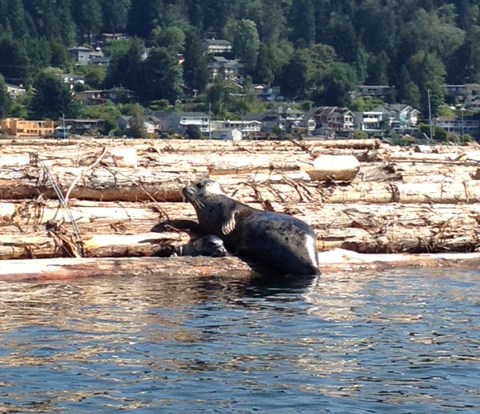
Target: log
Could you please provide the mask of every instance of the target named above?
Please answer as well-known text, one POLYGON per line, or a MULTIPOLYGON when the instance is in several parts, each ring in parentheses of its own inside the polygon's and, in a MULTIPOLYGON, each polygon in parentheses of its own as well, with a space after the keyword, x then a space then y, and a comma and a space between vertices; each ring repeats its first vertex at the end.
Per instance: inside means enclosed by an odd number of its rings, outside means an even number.
POLYGON ((314 164, 312 168, 305 168, 305 170, 308 174, 311 180, 318 181, 352 181, 356 176, 360 168, 360 164, 357 158, 352 155, 321 155, 314 160, 314 164))
MULTIPOLYGON (((395 203, 389 204, 349 204, 344 206, 332 204, 316 205, 312 202, 293 205, 272 203, 274 211, 291 214, 311 224, 316 232, 320 251, 340 247, 362 252, 401 252, 470 251, 476 249, 479 242, 478 222, 480 215, 480 205, 412 205, 395 203)), ((102 236, 114 246, 104 243, 103 250, 89 251, 91 255, 118 255, 128 248, 131 255, 149 254, 144 245, 135 243, 133 238, 119 247, 114 241, 118 235, 132 235, 154 232, 148 237, 168 240, 171 236, 161 235, 169 226, 172 231, 177 227, 183 236, 178 236, 178 244, 186 241, 186 234, 195 230, 196 215, 191 205, 187 203, 134 203, 111 204, 72 200, 70 212, 77 223, 81 234, 102 236), (157 207, 163 211, 163 215, 158 214, 157 207)), ((48 235, 48 227, 57 222, 71 232, 70 219, 63 209, 58 210, 58 203, 49 202, 38 209, 32 201, 28 203, 13 202, 0 204, 0 246, 4 246, 0 258, 4 259, 21 257, 66 255, 68 251, 60 249, 48 235), (12 242, 7 235, 17 235, 16 250, 12 253, 12 242), (36 235, 47 239, 42 242, 35 240, 36 235), (36 241, 28 241, 30 236, 36 241)), ((259 204, 250 204, 254 207, 261 208, 259 204)))
MULTIPOLYGON (((89 277, 105 277, 106 275, 127 277, 134 276, 154 276, 182 278, 186 281, 202 278, 222 278, 227 282, 231 280, 249 280, 256 275, 247 264, 236 257, 229 256, 221 258, 193 257, 159 258, 96 258, 92 259, 64 258, 29 260, 14 260, 3 262, 0 268, 0 281, 9 282, 39 282, 51 280, 74 279, 89 277)), ((342 271, 352 272, 377 270, 389 268, 429 266, 447 267, 476 268, 480 265, 480 253, 469 253, 409 255, 401 254, 375 255, 365 255, 353 253, 345 250, 336 250, 319 255, 322 272, 326 274, 342 271)))

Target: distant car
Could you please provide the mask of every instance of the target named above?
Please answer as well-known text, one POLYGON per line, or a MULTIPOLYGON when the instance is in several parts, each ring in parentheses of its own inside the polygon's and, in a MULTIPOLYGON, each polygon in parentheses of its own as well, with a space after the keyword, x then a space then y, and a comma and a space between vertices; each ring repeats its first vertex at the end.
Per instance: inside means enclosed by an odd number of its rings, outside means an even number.
POLYGON ((55 130, 52 136, 54 138, 62 138, 64 139, 68 138, 68 131, 63 129, 58 129, 56 130, 55 130))

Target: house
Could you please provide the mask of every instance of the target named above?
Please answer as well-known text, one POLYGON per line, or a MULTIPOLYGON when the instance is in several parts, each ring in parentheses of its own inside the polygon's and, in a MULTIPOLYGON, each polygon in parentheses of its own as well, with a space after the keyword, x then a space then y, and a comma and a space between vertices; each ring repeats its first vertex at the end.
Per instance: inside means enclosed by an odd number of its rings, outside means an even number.
POLYGON ((85 79, 84 77, 79 75, 66 73, 67 74, 63 74, 63 82, 68 85, 70 89, 73 89, 75 85, 79 84, 81 85, 85 85, 85 79))
POLYGON ((395 88, 394 86, 380 85, 359 85, 356 89, 352 94, 352 98, 363 97, 369 97, 373 98, 382 99, 390 98, 394 94, 395 88))
POLYGON ((64 121, 66 129, 72 134, 81 135, 93 135, 102 128, 105 122, 103 119, 65 119, 64 121))
POLYGON ((285 97, 280 93, 280 88, 279 86, 271 87, 273 86, 263 85, 255 85, 253 88, 255 93, 260 100, 265 101, 284 101, 285 97))
POLYGON ((92 64, 103 65, 108 65, 109 61, 109 58, 106 58, 101 50, 94 50, 87 47, 83 47, 72 47, 67 50, 73 55, 76 65, 81 66, 92 64))
POLYGON ((205 39, 202 43, 202 48, 209 54, 216 55, 231 54, 233 50, 232 45, 228 40, 217 39, 211 38, 213 39, 205 39))
POLYGON ((130 36, 124 33, 101 33, 96 37, 96 42, 97 46, 104 46, 108 43, 114 41, 125 40, 129 40, 130 36))
POLYGON ((405 104, 386 104, 378 106, 370 111, 355 113, 355 129, 370 132, 379 132, 389 128, 400 131, 410 130, 416 127, 418 121, 419 111, 405 104))
POLYGON ((102 104, 108 101, 116 102, 123 101, 127 101, 131 100, 133 96, 133 92, 129 90, 124 88, 115 87, 107 90, 89 90, 76 92, 74 96, 75 100, 89 105, 102 104))
POLYGON ((216 120, 210 122, 212 133, 218 131, 236 130, 241 131, 242 137, 255 135, 262 130, 261 129, 262 123, 257 120, 219 120, 221 121, 216 120))
POLYGON ((244 65, 235 60, 227 59, 222 56, 213 56, 209 64, 210 78, 214 79, 219 76, 223 76, 224 79, 228 81, 236 81, 243 71, 244 65))
POLYGON ((313 108, 309 113, 314 119, 316 124, 316 132, 319 132, 323 135, 329 135, 334 134, 335 131, 349 131, 354 129, 354 114, 348 108, 331 106, 313 108))
POLYGON ((83 47, 79 46, 81 47, 73 47, 68 49, 69 52, 73 55, 76 65, 87 65, 89 62, 90 58, 90 54, 92 51, 92 49, 87 47, 83 47))
POLYGON ((54 121, 34 120, 26 120, 18 118, 6 118, 1 120, 1 129, 2 133, 10 136, 19 137, 32 137, 45 136, 53 134, 54 130, 54 121))
POLYGON ((21 85, 16 85, 8 83, 6 83, 6 89, 8 94, 9 94, 12 99, 16 99, 18 97, 26 94, 26 89, 21 85))
POLYGON ((304 114, 303 112, 290 107, 285 107, 281 106, 270 111, 269 112, 260 114, 254 113, 247 114, 243 119, 245 121, 256 121, 261 123, 261 131, 268 133, 276 131, 281 132, 291 132, 295 134, 302 134, 311 135, 315 129, 316 124, 314 118, 309 114, 304 114))
POLYGON ((191 112, 169 111, 167 112, 162 112, 154 114, 159 121, 159 131, 172 132, 180 134, 184 134, 188 128, 197 127, 201 133, 206 134, 210 132, 210 120, 208 114, 201 112, 191 112))
POLYGON ((242 131, 238 130, 240 129, 232 128, 234 129, 222 129, 212 130, 211 135, 212 138, 234 141, 241 141, 243 137, 242 131))
POLYGON ((433 119, 433 123, 435 126, 443 128, 445 131, 458 134, 468 134, 474 136, 480 136, 480 120, 458 117, 441 116, 433 119))
POLYGON ((364 112, 356 112, 354 119, 354 129, 362 131, 371 132, 378 132, 382 131, 383 126, 383 112, 379 111, 366 111, 364 112))
POLYGON ((480 84, 474 83, 469 84, 453 85, 444 85, 445 95, 451 97, 455 101, 459 103, 463 103, 475 97, 480 95, 480 84))
POLYGON ((411 129, 415 127, 418 121, 419 111, 407 105, 403 104, 385 104, 377 107, 372 110, 375 112, 381 111, 383 115, 382 118, 385 125, 394 129, 399 130, 406 130, 411 129))

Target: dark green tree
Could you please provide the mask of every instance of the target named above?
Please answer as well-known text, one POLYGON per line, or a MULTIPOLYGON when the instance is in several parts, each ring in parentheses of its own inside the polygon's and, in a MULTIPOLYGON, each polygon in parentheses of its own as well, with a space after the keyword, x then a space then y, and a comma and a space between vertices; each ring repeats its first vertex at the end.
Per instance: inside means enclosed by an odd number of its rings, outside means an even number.
POLYGON ((305 97, 307 91, 307 87, 309 63, 309 58, 307 50, 297 50, 287 64, 284 67, 279 79, 281 91, 283 95, 290 98, 301 99, 305 97))
POLYGON ((351 92, 353 91, 356 84, 355 73, 355 69, 349 65, 341 63, 335 63, 333 66, 331 71, 325 76, 323 90, 317 91, 314 95, 314 99, 316 104, 339 106, 348 106, 351 101, 351 92))
POLYGON ((164 5, 162 0, 136 0, 131 3, 129 11, 127 27, 127 31, 131 34, 145 39, 149 39, 153 29, 156 27, 160 19, 164 9, 164 5))
POLYGON ((235 25, 233 36, 233 47, 235 55, 245 66, 248 71, 253 72, 257 61, 260 43, 256 25, 252 20, 243 19, 235 25))
POLYGON ((292 0, 291 15, 290 19, 292 28, 292 40, 296 46, 303 48, 307 47, 313 43, 315 39, 315 35, 316 31, 315 26, 315 18, 313 2, 312 0, 292 0))
POLYGON ((136 92, 140 92, 144 87, 143 72, 143 67, 142 54, 144 47, 143 43, 140 39, 134 38, 126 42, 117 42, 117 49, 114 50, 109 64, 105 81, 105 86, 107 87, 122 86, 136 92))
POLYGON ((144 63, 143 68, 144 77, 143 80, 145 86, 142 90, 142 97, 148 100, 153 100, 166 99, 173 104, 182 92, 182 69, 179 64, 177 55, 171 51, 165 48, 156 48, 150 52, 150 54, 144 63))
POLYGON ((257 83, 271 84, 274 79, 274 70, 270 56, 270 51, 265 43, 260 43, 258 57, 255 71, 254 78, 257 83))
POLYGON ((367 78, 366 83, 370 85, 389 85, 388 75, 389 59, 385 52, 381 52, 378 56, 370 56, 368 61, 367 78))
POLYGON ((104 28, 107 32, 116 33, 125 30, 128 20, 128 10, 130 6, 131 0, 103 0, 102 5, 104 28))
POLYGON ((185 41, 183 71, 183 75, 185 84, 190 90, 203 91, 209 79, 209 71, 207 58, 202 49, 200 40, 195 31, 192 30, 187 33, 185 41))
POLYGON ((24 82, 29 77, 30 73, 29 61, 27 51, 23 43, 16 41, 9 37, 0 38, 0 72, 8 82, 24 82))
POLYGON ((101 7, 100 0, 73 0, 73 15, 81 37, 91 42, 93 41, 93 35, 98 34, 103 24, 102 8, 101 7))
POLYGON ((6 84, 4 79, 2 75, 0 73, 0 119, 4 117, 8 112, 10 106, 11 100, 6 88, 6 84))
POLYGON ((29 117, 33 119, 42 119, 47 118, 56 120, 65 115, 65 117, 71 117, 75 116, 75 107, 73 101, 73 97, 69 89, 62 81, 58 74, 54 72, 46 70, 38 74, 33 83, 34 92, 29 107, 29 117))

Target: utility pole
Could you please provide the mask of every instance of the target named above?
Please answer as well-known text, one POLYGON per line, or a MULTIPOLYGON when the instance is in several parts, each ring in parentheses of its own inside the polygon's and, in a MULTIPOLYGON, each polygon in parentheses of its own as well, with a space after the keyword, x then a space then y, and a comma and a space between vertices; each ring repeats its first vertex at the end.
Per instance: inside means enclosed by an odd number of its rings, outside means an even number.
POLYGON ((461 112, 462 117, 461 115, 462 126, 461 124, 462 129, 461 142, 464 143, 464 110, 465 110, 463 106, 462 105, 461 112))
POLYGON ((430 136, 430 140, 432 140, 432 127, 431 110, 431 104, 430 93, 430 89, 428 89, 428 99, 429 117, 429 124, 430 136))
POLYGON ((208 118, 208 124, 209 138, 211 141, 211 104, 209 101, 208 118))

